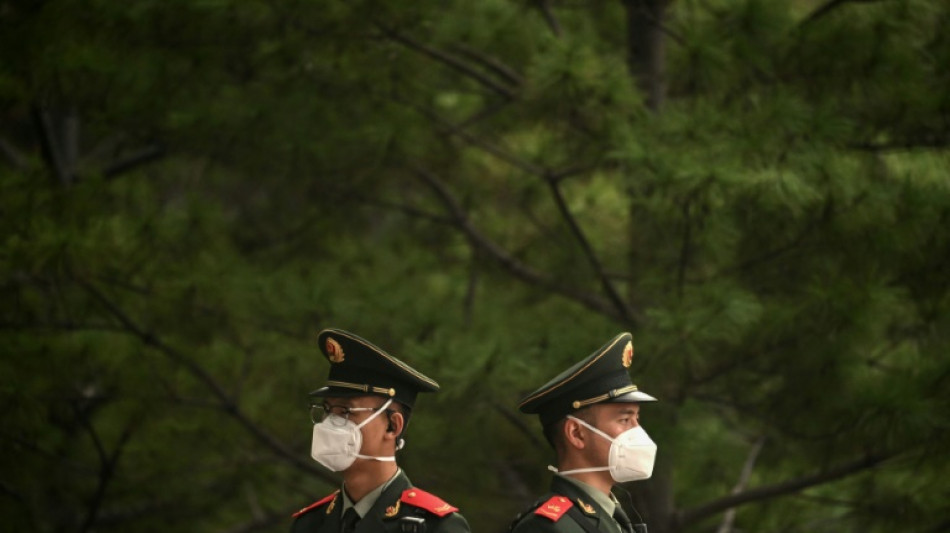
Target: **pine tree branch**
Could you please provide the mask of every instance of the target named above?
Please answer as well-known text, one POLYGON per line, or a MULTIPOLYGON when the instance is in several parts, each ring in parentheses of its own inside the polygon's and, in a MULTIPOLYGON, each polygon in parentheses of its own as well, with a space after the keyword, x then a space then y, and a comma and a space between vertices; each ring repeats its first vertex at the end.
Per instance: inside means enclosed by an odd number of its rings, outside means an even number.
POLYGON ((66 166, 64 160, 61 147, 54 130, 51 119, 47 110, 38 105, 33 105, 32 112, 35 127, 40 140, 41 152, 45 161, 55 177, 61 185, 67 185, 73 181, 73 177, 70 171, 66 166))
POLYGON ((457 126, 450 123, 428 108, 400 99, 396 100, 414 109, 432 122, 446 135, 458 137, 471 146, 478 148, 513 166, 538 177, 544 177, 558 174, 539 166, 487 141, 478 138, 466 131, 463 126, 457 126))
POLYGON ((100 466, 96 489, 91 500, 88 505, 86 516, 78 531, 84 532, 93 530, 105 499, 106 489, 114 478, 120 457, 127 443, 131 439, 133 423, 129 422, 125 425, 116 445, 111 454, 107 454, 100 438, 88 418, 79 412, 80 422, 89 434, 93 441, 100 459, 100 466))
POLYGON ((740 492, 691 509, 687 509, 677 513, 677 520, 680 526, 687 526, 703 520, 725 510, 747 504, 790 494, 815 486, 827 483, 873 468, 888 459, 898 455, 895 453, 880 453, 868 455, 864 457, 819 473, 740 492))
POLYGON ((604 291, 616 310, 616 314, 622 317, 624 323, 635 329, 638 321, 634 319, 632 311, 622 298, 610 279, 606 274, 597 254, 571 211, 567 205, 557 181, 549 177, 546 180, 559 212, 580 245, 604 291))
POLYGON ((830 0, 817 8, 801 22, 800 26, 808 25, 822 18, 843 5, 851 3, 877 3, 885 0, 830 0))
POLYGON ((164 147, 157 145, 152 145, 141 149, 130 155, 113 163, 103 170, 103 176, 107 179, 113 179, 129 172, 140 166, 144 165, 158 159, 162 158, 166 153, 164 147))
POLYGON ((511 409, 497 402, 492 402, 492 407, 514 426, 523 435, 528 439, 533 448, 544 448, 546 444, 536 437, 535 432, 528 427, 524 421, 524 417, 517 416, 511 409))
MULTIPOLYGON (((762 449, 765 441, 764 437, 760 437, 754 444, 747 457, 740 474, 739 479, 732 492, 733 495, 741 493, 745 488, 751 475, 753 468, 762 449)), ((726 512, 722 522, 718 528, 717 533, 732 533, 736 512, 736 508, 729 508, 726 512)))
POLYGON ((562 34, 561 26, 558 20, 555 16, 551 8, 549 0, 535 0, 534 4, 536 5, 544 18, 545 21, 554 35, 558 38, 560 38, 562 34))
POLYGON ((479 232, 471 222, 461 206, 444 185, 435 175, 425 169, 417 168, 415 172, 434 192, 455 222, 455 226, 465 234, 471 244, 484 252, 517 278, 530 284, 564 296, 581 304, 594 311, 621 322, 625 320, 610 303, 588 292, 567 287, 544 275, 510 255, 507 251, 479 232))
POLYGON ((27 165, 27 158, 16 148, 5 139, 0 137, 0 152, 7 160, 14 169, 19 170, 25 169, 27 165))
POLYGON ((523 85, 523 76, 497 58, 489 56, 477 50, 465 45, 459 44, 453 44, 452 48, 462 55, 476 62, 503 79, 516 88, 523 85))
POLYGON ((514 99, 516 95, 514 90, 494 80, 475 69, 457 57, 453 55, 420 42, 376 21, 375 25, 390 39, 446 65, 453 69, 474 80, 485 87, 508 99, 514 99))
POLYGON ((917 139, 908 139, 883 143, 874 143, 868 142, 848 144, 849 149, 865 152, 878 153, 918 150, 938 150, 945 149, 950 146, 950 135, 946 134, 940 134, 917 139))
POLYGON ((300 470, 316 476, 333 485, 338 484, 338 479, 308 462, 303 461, 264 429, 248 418, 219 383, 213 378, 209 372, 196 362, 164 342, 157 335, 140 327, 115 303, 90 283, 80 279, 75 280, 83 288, 133 335, 146 345, 155 349, 186 369, 189 373, 205 386, 220 403, 220 408, 235 420, 258 441, 286 462, 300 470))

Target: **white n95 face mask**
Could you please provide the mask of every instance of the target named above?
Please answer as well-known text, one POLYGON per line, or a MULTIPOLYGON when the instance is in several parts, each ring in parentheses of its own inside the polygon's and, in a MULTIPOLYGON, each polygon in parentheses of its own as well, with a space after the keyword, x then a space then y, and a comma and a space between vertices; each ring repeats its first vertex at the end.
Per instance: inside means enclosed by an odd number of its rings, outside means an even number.
POLYGON ((650 438, 642 427, 638 426, 625 431, 613 439, 604 432, 573 416, 567 417, 576 421, 611 442, 608 459, 608 467, 599 467, 585 468, 559 472, 564 475, 576 473, 599 471, 609 471, 612 478, 615 482, 626 482, 647 479, 651 477, 656 455, 657 446, 650 438))
POLYGON ((379 461, 395 461, 395 456, 380 457, 360 455, 362 440, 361 428, 383 412, 392 402, 391 398, 373 414, 359 425, 338 415, 329 414, 321 423, 314 424, 313 433, 311 455, 313 459, 331 471, 341 471, 350 467, 357 458, 371 459, 379 461))

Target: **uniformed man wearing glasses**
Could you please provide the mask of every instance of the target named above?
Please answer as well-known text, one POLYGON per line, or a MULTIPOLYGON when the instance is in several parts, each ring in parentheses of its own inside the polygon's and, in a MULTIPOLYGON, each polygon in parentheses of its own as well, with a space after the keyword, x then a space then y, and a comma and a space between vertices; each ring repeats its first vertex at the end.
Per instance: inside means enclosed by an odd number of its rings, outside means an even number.
POLYGON ((415 487, 397 464, 395 454, 404 444, 403 438, 417 394, 421 392, 436 392, 439 388, 437 383, 364 339, 343 330, 328 329, 319 333, 318 342, 330 365, 327 385, 310 393, 313 430, 311 454, 313 459, 331 471, 342 472, 343 482, 341 489, 298 511, 294 516, 291 533, 469 533, 469 526, 457 509, 436 496, 415 487))

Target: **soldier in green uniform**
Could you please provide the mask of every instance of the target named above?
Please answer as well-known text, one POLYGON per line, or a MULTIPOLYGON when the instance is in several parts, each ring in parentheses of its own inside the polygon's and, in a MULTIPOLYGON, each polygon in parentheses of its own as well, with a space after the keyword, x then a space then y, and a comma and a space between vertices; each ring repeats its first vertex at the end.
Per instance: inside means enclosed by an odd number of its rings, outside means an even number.
POLYGON ((545 436, 555 450, 557 467, 548 467, 555 472, 550 491, 513 522, 511 533, 646 533, 646 524, 632 523, 612 492, 613 484, 649 478, 652 472, 657 447, 639 424, 639 403, 657 401, 638 389, 631 381, 628 370, 633 357, 632 335, 622 332, 591 354, 524 398, 519 405, 521 412, 539 415, 545 436))
POLYGON ((311 415, 313 424, 312 458, 331 471, 342 472, 343 483, 340 489, 295 513, 291 533, 470 533, 470 528, 458 509, 434 495, 415 487, 397 464, 395 454, 404 444, 403 436, 418 392, 436 392, 439 388, 437 383, 364 339, 343 330, 327 329, 318 335, 319 344, 330 365, 328 381, 325 386, 311 393, 311 415))

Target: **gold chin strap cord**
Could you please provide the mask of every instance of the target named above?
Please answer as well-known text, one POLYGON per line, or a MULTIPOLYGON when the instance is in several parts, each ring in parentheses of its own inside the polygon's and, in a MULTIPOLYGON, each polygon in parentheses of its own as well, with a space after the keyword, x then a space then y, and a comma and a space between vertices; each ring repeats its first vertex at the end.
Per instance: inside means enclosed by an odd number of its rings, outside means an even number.
POLYGON ((634 392, 638 390, 637 385, 631 385, 617 389, 614 389, 604 394, 584 400, 576 400, 572 403, 572 407, 575 409, 596 403, 598 403, 630 392, 634 392))
POLYGON ((337 381, 327 381, 328 386, 344 388, 348 388, 365 392, 371 392, 388 396, 393 397, 396 393, 395 389, 391 388, 374 387, 366 384, 359 384, 337 381))

